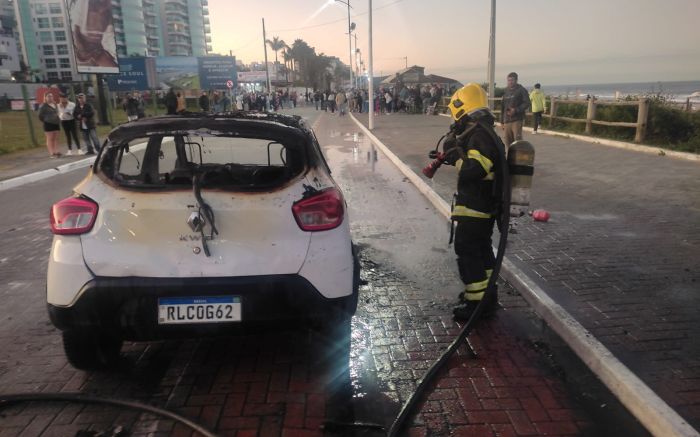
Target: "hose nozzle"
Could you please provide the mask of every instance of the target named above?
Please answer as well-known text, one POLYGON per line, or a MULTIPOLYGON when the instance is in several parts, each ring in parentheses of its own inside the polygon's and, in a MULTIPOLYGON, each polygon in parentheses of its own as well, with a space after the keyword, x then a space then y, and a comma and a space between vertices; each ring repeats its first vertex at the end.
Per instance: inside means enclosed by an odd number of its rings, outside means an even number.
POLYGON ((436 151, 437 150, 433 150, 429 152, 429 156, 433 161, 422 169, 422 173, 428 178, 432 179, 437 170, 442 166, 445 161, 446 157, 444 153, 436 151))

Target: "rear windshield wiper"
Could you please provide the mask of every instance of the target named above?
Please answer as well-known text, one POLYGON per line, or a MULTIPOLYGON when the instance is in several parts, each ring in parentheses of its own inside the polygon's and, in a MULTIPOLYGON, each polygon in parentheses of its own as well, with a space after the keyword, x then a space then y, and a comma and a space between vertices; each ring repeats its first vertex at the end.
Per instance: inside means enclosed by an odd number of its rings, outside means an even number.
POLYGON ((203 175, 195 171, 192 179, 193 189, 193 193, 198 204, 198 214, 204 217, 205 224, 201 226, 199 230, 201 235, 202 247, 206 256, 209 257, 210 253, 207 242, 214 239, 214 235, 218 235, 218 231, 215 225, 215 219, 214 212, 210 205, 205 202, 201 195, 201 182, 200 177, 203 175), (211 230, 209 236, 205 235, 204 228, 207 222, 209 223, 211 230))

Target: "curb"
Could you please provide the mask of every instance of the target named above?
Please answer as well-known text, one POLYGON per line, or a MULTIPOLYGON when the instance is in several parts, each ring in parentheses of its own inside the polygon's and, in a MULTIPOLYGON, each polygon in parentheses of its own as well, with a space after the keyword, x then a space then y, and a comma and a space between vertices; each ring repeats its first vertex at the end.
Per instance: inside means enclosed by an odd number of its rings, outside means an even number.
POLYGON ((0 181, 0 191, 2 191, 45 179, 61 174, 67 173, 77 169, 88 167, 94 162, 95 158, 91 157, 69 163, 49 169, 0 181))
MULTIPOLYGON (((660 156, 664 156, 691 161, 700 162, 700 155, 691 153, 668 150, 653 146, 642 145, 625 142, 587 136, 547 130, 539 129, 538 133, 555 136, 562 136, 566 138, 574 139, 590 143, 613 147, 627 150, 660 156)), ((533 128, 525 127, 522 129, 531 133, 533 128)))
MULTIPOLYGON (((672 409, 621 362, 601 343, 563 308, 555 302, 531 279, 504 256, 502 276, 517 288, 520 293, 539 315, 569 346, 649 432, 656 436, 700 436, 700 434, 672 409)), ((450 219, 450 207, 432 188, 350 113, 351 118, 370 139, 397 167, 435 207, 446 219, 450 219)))

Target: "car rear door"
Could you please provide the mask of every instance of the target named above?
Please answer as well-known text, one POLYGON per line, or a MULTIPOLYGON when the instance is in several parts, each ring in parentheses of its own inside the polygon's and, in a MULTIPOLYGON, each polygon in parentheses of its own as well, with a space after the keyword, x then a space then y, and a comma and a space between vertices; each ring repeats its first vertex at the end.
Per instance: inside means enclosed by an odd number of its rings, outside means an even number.
MULTIPOLYGON (((190 225, 194 216, 205 217, 190 183, 185 178, 171 187, 155 189, 130 189, 94 175, 77 187, 78 192, 95 200, 99 206, 97 221, 92 231, 81 236, 85 262, 95 275, 111 277, 222 277, 291 274, 297 273, 303 264, 310 242, 310 233, 301 230, 294 219, 291 206, 304 195, 303 174, 296 174, 289 178, 280 180, 264 190, 235 190, 203 187, 200 191, 201 198, 211 209, 218 234, 212 235, 212 223, 207 218, 202 233, 190 225)), ((148 159, 143 150, 134 150, 133 146, 129 153, 122 156, 123 170, 128 177, 128 165, 136 167, 132 172, 143 174, 148 159)), ((177 157, 164 148, 158 159, 161 168, 175 168, 177 157)), ((172 182, 178 177, 173 169, 170 173, 157 172, 152 178, 167 178, 172 182)), ((246 151, 243 158, 246 162, 256 159, 254 151, 246 151)), ((196 157, 201 149, 205 156, 216 153, 203 147, 190 155, 196 157)))

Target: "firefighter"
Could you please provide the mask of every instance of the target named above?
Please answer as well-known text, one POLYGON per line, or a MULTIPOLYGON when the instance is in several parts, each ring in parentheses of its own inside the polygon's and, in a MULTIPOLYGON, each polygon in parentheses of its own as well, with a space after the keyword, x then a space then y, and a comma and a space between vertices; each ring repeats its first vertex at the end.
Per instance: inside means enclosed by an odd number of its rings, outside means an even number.
MULTIPOLYGON (((457 224, 454 233, 454 244, 460 277, 465 286, 453 311, 456 320, 468 320, 485 295, 487 287, 495 262, 495 258, 491 243, 493 228, 500 203, 501 192, 500 175, 504 148, 494 131, 494 115, 488 108, 487 95, 480 85, 470 83, 455 92, 448 106, 454 122, 443 144, 447 164, 455 165, 458 171, 457 192, 453 200, 452 221, 457 224)), ((483 314, 493 313, 498 307, 496 289, 487 295, 483 314)))

